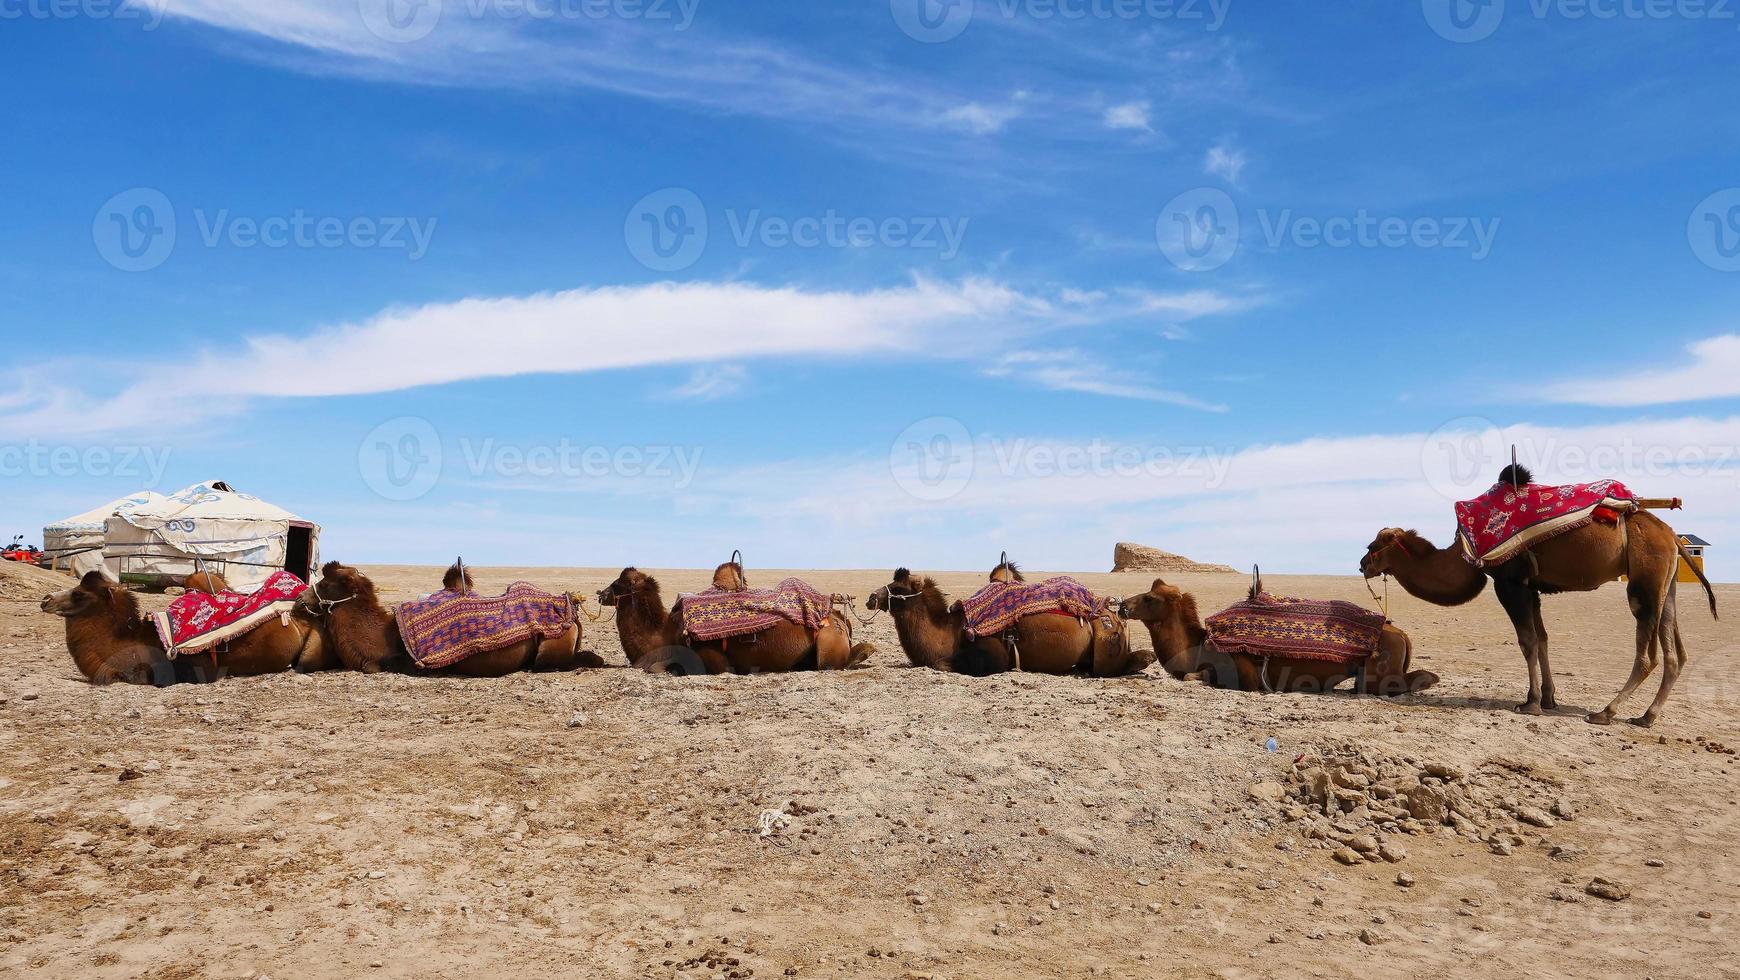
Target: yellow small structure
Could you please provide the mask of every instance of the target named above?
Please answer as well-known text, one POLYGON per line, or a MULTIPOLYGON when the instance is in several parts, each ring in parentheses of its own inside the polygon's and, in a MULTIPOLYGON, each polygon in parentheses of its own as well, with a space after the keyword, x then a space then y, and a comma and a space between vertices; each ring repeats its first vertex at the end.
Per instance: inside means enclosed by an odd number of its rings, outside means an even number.
POLYGON ((1695 535, 1682 534, 1679 539, 1686 547, 1691 559, 1682 558, 1678 566, 1677 581, 1684 583, 1697 583, 1698 577, 1692 566, 1695 565, 1697 573, 1703 571, 1705 550, 1710 546, 1708 542, 1695 535))

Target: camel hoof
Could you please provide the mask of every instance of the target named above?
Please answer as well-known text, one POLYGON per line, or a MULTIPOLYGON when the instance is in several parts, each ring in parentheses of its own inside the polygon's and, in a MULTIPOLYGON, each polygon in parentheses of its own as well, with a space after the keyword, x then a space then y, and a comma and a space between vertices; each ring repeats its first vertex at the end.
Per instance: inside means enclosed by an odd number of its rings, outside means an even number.
POLYGON ((1532 716, 1541 716, 1543 713, 1543 708, 1537 703, 1529 702, 1520 704, 1514 709, 1515 713, 1532 716))
POLYGON ((1629 723, 1637 727, 1644 728, 1650 728, 1654 726, 1657 720, 1656 716, 1645 714, 1645 715, 1630 719, 1629 723))
POLYGON ((1612 715, 1608 712, 1604 711, 1597 713, 1592 713, 1586 716, 1585 720, 1588 724, 1600 726, 1607 726, 1612 724, 1612 715))

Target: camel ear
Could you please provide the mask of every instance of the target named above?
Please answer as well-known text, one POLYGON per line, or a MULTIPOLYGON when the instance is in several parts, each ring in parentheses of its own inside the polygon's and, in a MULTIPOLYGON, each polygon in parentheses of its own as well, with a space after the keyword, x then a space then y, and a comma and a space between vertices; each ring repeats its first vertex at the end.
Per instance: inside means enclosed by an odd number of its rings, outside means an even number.
POLYGON ((1162 578, 1156 578, 1152 584, 1150 593, 1158 597, 1164 595, 1164 590, 1168 587, 1162 578))
POLYGON ((93 592, 102 592, 107 590, 110 584, 102 571, 98 570, 89 571, 81 580, 80 587, 93 592))
POLYGON ((910 580, 911 576, 910 570, 902 566, 893 573, 893 581, 903 583, 910 580))
POLYGON ((335 575, 338 569, 342 567, 340 562, 336 560, 330 560, 322 566, 321 573, 322 577, 330 577, 335 575))

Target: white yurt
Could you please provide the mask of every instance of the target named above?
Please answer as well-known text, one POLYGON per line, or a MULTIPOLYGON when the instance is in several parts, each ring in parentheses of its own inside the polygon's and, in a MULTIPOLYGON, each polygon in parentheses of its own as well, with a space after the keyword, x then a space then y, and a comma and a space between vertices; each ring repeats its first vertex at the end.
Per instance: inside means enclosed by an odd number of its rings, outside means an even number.
POLYGON ((163 496, 151 491, 141 491, 80 514, 49 524, 43 529, 44 551, 54 570, 67 571, 79 577, 103 568, 103 556, 105 525, 109 517, 163 500, 163 496))
POLYGON ((259 587, 274 571, 285 570, 308 582, 318 564, 319 526, 254 496, 239 492, 223 481, 205 481, 146 505, 110 516, 105 522, 104 563, 111 576, 130 586, 158 587, 205 569, 222 575, 234 591, 249 592, 259 587))

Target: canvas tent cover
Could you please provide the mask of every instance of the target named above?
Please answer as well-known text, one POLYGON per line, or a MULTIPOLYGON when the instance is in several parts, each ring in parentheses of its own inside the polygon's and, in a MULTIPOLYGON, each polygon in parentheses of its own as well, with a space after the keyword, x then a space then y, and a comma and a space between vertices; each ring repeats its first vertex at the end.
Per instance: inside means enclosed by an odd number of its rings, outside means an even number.
POLYGON ((78 515, 50 524, 43 529, 44 549, 54 569, 70 571, 80 577, 89 572, 102 569, 105 523, 109 517, 163 500, 161 495, 151 491, 141 491, 78 515))
POLYGON ((110 574, 124 583, 188 575, 205 568, 223 575, 233 589, 252 592, 277 570, 288 570, 306 582, 317 565, 319 527, 281 508, 234 489, 220 481, 205 481, 161 499, 106 518, 104 556, 110 574))

